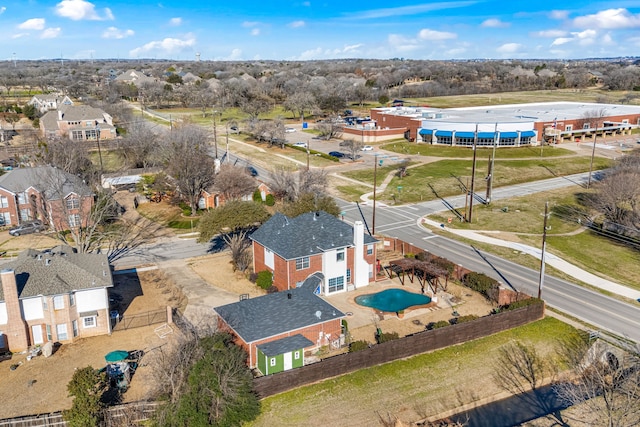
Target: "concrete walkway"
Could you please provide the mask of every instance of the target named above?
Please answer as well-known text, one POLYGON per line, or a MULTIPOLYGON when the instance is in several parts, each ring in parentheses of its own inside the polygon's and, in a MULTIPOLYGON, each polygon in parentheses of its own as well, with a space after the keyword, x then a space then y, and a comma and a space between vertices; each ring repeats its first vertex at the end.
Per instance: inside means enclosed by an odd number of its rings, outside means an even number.
MULTIPOLYGON (((586 271, 546 251, 545 256, 545 263, 569 275, 574 278, 590 285, 596 288, 631 299, 636 300, 640 299, 640 291, 628 287, 600 277, 586 271)), ((450 228, 445 225, 427 218, 421 218, 417 224, 422 227, 426 224, 430 226, 442 229, 450 233, 472 240, 499 246, 506 247, 531 255, 537 259, 541 259, 541 249, 520 243, 507 241, 486 235, 489 231, 462 230, 450 228)))

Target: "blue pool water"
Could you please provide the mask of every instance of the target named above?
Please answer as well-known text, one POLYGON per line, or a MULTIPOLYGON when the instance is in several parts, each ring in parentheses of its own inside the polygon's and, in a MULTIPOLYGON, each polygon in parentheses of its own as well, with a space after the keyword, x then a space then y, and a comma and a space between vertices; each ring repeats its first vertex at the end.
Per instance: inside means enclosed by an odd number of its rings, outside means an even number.
POLYGON ((431 298, 424 295, 408 292, 402 289, 388 289, 377 293, 363 295, 355 297, 355 302, 360 305, 377 309, 384 312, 397 312, 413 306, 430 304, 431 298))

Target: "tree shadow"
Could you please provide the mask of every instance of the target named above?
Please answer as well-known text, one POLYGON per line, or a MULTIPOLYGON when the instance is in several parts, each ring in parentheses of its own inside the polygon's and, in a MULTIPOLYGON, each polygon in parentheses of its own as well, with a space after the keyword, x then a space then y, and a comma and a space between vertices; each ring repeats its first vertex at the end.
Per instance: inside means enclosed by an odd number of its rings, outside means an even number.
POLYGON ((109 297, 110 311, 117 311, 122 317, 135 298, 143 295, 141 284, 137 272, 115 275, 114 278, 114 287, 109 290, 109 297))

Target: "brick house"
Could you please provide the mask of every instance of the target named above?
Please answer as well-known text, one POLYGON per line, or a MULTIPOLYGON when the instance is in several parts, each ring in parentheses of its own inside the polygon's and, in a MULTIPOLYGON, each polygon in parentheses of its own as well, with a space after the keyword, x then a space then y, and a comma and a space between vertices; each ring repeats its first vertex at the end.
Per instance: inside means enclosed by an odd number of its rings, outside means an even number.
POLYGON ((64 105, 53 111, 48 111, 40 120, 40 128, 42 135, 46 138, 62 137, 77 141, 90 141, 114 139, 117 135, 116 130, 111 116, 103 110, 87 106, 83 106, 64 105))
MULTIPOLYGON (((225 204, 226 200, 224 194, 217 189, 215 184, 202 191, 198 203, 198 209, 212 209, 225 204)), ((261 193, 263 200, 270 191, 269 187, 263 183, 259 183, 257 188, 261 193)), ((240 199, 246 201, 251 201, 253 197, 253 191, 241 197, 240 199)))
POLYGON ((248 365, 252 368, 256 367, 265 375, 303 366, 305 353, 326 345, 337 347, 342 344, 342 327, 341 320, 346 315, 313 292, 325 280, 320 272, 310 277, 299 287, 282 292, 278 292, 225 305, 214 308, 221 330, 229 330, 236 338, 236 343, 248 352, 248 365))
POLYGON ((362 222, 358 221, 352 226, 325 212, 308 212, 292 219, 278 212, 250 236, 253 243, 253 267, 255 272, 267 270, 273 272, 273 285, 282 291, 298 287, 312 274, 318 272, 322 273, 323 279, 314 292, 326 295, 342 292, 364 286, 375 280, 376 246, 377 239, 365 234, 362 222))
POLYGON ((108 288, 113 286, 112 274, 106 254, 77 254, 69 246, 59 246, 53 249, 42 251, 30 249, 21 253, 15 260, 3 265, 0 274, 2 285, 0 291, 0 349, 16 352, 48 342, 70 342, 77 338, 110 334, 108 288))
POLYGON ((73 228, 80 225, 89 218, 87 214, 93 205, 94 201, 94 194, 88 186, 79 178, 51 166, 13 169, 0 176, 0 222, 8 226, 21 224, 26 221, 41 220, 45 224, 56 230, 63 230, 73 228))

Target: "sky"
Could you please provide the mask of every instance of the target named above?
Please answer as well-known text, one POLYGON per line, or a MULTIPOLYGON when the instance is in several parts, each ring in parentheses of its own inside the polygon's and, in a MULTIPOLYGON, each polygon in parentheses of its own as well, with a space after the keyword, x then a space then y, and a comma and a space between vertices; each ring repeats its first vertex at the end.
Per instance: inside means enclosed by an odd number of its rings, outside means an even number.
POLYGON ((466 59, 569 59, 640 56, 640 0, 599 1, 495 0, 408 1, 260 0, 229 1, 213 0, 126 0, 64 0, 60 1, 0 0, 0 27, 4 30, 0 42, 0 60, 69 59, 132 59, 138 58, 188 60, 234 60, 305 60, 355 58, 387 59, 392 58, 435 60, 466 59))

